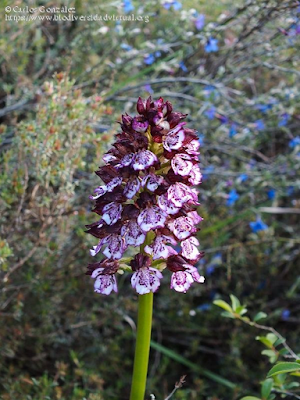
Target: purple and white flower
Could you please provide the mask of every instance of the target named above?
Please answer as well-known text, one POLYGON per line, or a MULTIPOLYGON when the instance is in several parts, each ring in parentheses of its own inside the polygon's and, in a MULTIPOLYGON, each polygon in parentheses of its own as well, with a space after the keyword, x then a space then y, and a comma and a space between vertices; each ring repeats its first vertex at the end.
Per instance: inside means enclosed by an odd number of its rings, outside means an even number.
POLYGON ((187 259, 190 260, 198 260, 201 256, 201 254, 198 249, 197 246, 199 246, 199 241, 194 237, 192 236, 181 242, 182 252, 182 256, 187 259))
POLYGON ((131 199, 136 195, 140 188, 140 179, 139 181, 138 177, 134 177, 130 179, 129 179, 124 188, 123 194, 129 199, 131 199))
POLYGON ((95 280, 94 285, 94 291, 101 294, 108 295, 113 291, 118 292, 117 284, 115 275, 111 274, 102 274, 104 268, 98 268, 93 271, 93 272, 91 276, 95 280))
POLYGON ((199 275, 197 268, 187 264, 185 265, 186 269, 183 271, 178 271, 173 273, 171 277, 171 281, 170 288, 176 290, 177 292, 181 292, 186 293, 187 291, 190 287, 193 282, 202 283, 204 283, 205 279, 204 277, 199 275))
POLYGON ((122 226, 121 231, 121 235, 124 239, 127 246, 131 245, 135 247, 139 246, 144 243, 146 236, 144 232, 141 229, 138 224, 135 220, 129 220, 126 224, 122 226))
POLYGON ((127 247, 126 244, 121 236, 117 234, 112 234, 108 236, 106 240, 107 246, 103 252, 104 255, 108 258, 116 259, 120 259, 123 255, 127 247))
POLYGON ((190 176, 188 180, 192 185, 199 185, 201 183, 202 179, 202 175, 200 171, 200 169, 198 165, 194 165, 190 172, 190 176))
POLYGON ((172 201, 170 200, 168 200, 168 194, 166 193, 158 197, 157 203, 161 210, 167 214, 171 214, 171 215, 179 213, 180 207, 176 207, 172 201))
POLYGON ((166 220, 166 216, 161 210, 158 206, 151 206, 153 207, 148 207, 142 211, 140 215, 138 217, 137 221, 141 229, 145 232, 147 232, 151 230, 164 227, 165 222, 166 220))
POLYGON ((115 203, 116 202, 112 202, 103 207, 103 211, 102 220, 106 222, 108 225, 112 225, 115 223, 121 218, 122 208, 121 204, 115 203))
POLYGON ((164 235, 160 235, 155 238, 154 242, 150 245, 145 246, 145 247, 144 251, 148 254, 153 256, 153 260, 159 259, 160 258, 167 259, 169 256, 179 254, 171 247, 166 245, 166 243, 169 243, 176 246, 177 242, 171 237, 169 237, 164 235))
POLYGON ((191 188, 188 186, 180 182, 176 182, 175 184, 170 186, 167 192, 168 196, 168 200, 172 201, 173 202, 175 206, 180 207, 185 203, 198 204, 198 195, 196 190, 191 188))
POLYGON ((163 145, 165 149, 169 152, 173 150, 177 150, 181 148, 183 146, 183 142, 185 138, 185 135, 184 130, 182 127, 186 124, 185 122, 181 122, 173 129, 169 131, 166 135, 163 140, 163 145))
POLYGON ((151 166, 156 162, 158 161, 157 157, 155 154, 148 150, 143 150, 139 152, 138 152, 135 157, 133 163, 132 161, 132 166, 134 170, 143 170, 151 166))
POLYGON ((147 267, 142 267, 133 273, 131 280, 132 287, 136 290, 138 294, 143 295, 152 292, 154 293, 160 286, 160 281, 163 277, 162 273, 155 268, 147 267))
POLYGON ((191 171, 193 168, 193 164, 191 160, 191 156, 187 154, 182 154, 180 153, 175 155, 173 159, 171 161, 171 165, 173 170, 176 175, 187 176, 191 173, 191 171))
POLYGON ((174 219, 176 220, 172 220, 168 223, 168 227, 179 240, 183 240, 187 238, 197 231, 195 227, 192 219, 188 217, 183 216, 181 217, 174 219))
POLYGON ((161 176, 153 174, 148 174, 147 176, 146 174, 142 180, 142 186, 146 186, 149 191, 154 192, 164 180, 165 179, 161 176))

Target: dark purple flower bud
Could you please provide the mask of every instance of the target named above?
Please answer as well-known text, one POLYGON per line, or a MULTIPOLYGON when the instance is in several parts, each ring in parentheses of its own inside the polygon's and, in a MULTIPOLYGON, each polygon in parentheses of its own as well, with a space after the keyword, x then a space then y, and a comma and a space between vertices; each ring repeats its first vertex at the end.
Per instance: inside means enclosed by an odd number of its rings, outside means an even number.
POLYGON ((133 271, 136 271, 144 267, 150 267, 151 263, 151 260, 149 256, 138 253, 138 254, 134 256, 130 263, 131 266, 133 271))
POLYGON ((137 111, 138 113, 143 115, 144 114, 146 110, 144 102, 141 98, 142 97, 139 97, 137 103, 137 111))

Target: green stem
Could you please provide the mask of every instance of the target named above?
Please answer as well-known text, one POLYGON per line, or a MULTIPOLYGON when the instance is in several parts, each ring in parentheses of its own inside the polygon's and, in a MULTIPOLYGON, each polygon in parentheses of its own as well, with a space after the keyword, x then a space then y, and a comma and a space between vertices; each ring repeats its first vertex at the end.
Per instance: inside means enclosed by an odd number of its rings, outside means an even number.
POLYGON ((150 346, 152 320, 153 298, 153 293, 151 292, 144 295, 139 295, 138 308, 138 317, 137 332, 135 354, 130 400, 144 400, 146 385, 148 366, 150 346))

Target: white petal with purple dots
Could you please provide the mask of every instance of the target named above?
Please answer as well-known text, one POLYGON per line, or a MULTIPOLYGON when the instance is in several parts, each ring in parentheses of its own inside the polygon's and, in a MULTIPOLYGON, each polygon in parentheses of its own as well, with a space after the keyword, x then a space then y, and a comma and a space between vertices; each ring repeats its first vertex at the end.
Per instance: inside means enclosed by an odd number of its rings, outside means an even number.
POLYGON ((156 162, 158 161, 157 157, 155 154, 148 150, 142 150, 136 154, 135 158, 132 164, 133 169, 136 170, 143 170, 151 166, 156 162))
POLYGON ((141 268, 137 271, 135 271, 131 278, 131 282, 132 286, 137 292, 137 293, 141 295, 156 291, 159 287, 160 285, 160 280, 163 277, 160 271, 156 270, 155 268, 151 268, 145 267, 146 268, 141 268))
POLYGON ((123 194, 129 199, 133 198, 139 190, 140 188, 140 182, 138 178, 139 177, 134 177, 130 179, 129 179, 124 188, 123 194))
POLYGON ((200 253, 197 247, 198 245, 199 247, 199 242, 196 237, 191 236, 193 237, 188 238, 185 240, 181 242, 182 252, 182 256, 189 260, 197 260, 199 257, 200 253))
POLYGON ((151 206, 153 207, 148 207, 142 211, 140 215, 138 217, 137 221, 141 229, 145 232, 164 226, 166 220, 166 216, 161 210, 158 206, 151 206))
POLYGON ((121 218, 122 208, 121 204, 115 203, 116 202, 111 202, 104 207, 103 210, 102 220, 106 222, 108 225, 112 225, 118 220, 121 218))

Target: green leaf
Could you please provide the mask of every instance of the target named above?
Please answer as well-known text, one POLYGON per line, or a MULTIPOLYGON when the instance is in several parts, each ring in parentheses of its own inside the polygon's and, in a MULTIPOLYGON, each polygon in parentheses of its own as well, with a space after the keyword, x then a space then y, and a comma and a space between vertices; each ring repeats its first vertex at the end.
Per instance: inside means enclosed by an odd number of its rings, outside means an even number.
POLYGON ((272 344, 273 346, 274 344, 278 339, 278 338, 275 334, 271 333, 270 333, 266 335, 266 337, 272 344))
POLYGON ((232 308, 235 312, 240 306, 240 302, 237 297, 231 294, 230 293, 230 297, 232 304, 232 308))
POLYGON ((273 385, 273 380, 274 379, 270 378, 268 379, 267 379, 262 383, 261 394, 264 399, 268 399, 269 396, 271 392, 273 385))
POLYGON ((253 320, 255 322, 256 322, 267 317, 267 314, 263 312, 258 312, 255 316, 253 320))
POLYGON ((252 396, 247 396, 240 399, 241 400, 262 400, 260 398, 252 396))
POLYGON ((270 358, 270 362, 273 363, 277 360, 278 356, 276 352, 272 350, 264 350, 260 353, 267 356, 270 358))
POLYGON ((170 358, 188 367, 202 375, 207 377, 216 382, 231 389, 233 389, 238 388, 236 384, 198 365, 188 360, 184 357, 174 351, 167 348, 158 343, 151 341, 151 347, 155 349, 170 358))
POLYGON ((212 303, 218 306, 231 313, 233 313, 233 310, 229 304, 222 300, 216 300, 212 303))
POLYGON ((256 340, 258 340, 268 347, 268 348, 272 348, 273 347, 273 343, 266 338, 267 337, 262 336, 258 336, 257 335, 256 340))
POLYGON ((300 364, 296 362, 280 362, 271 369, 268 374, 267 377, 275 376, 276 375, 285 373, 294 372, 300 371, 300 364))

